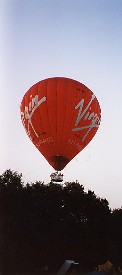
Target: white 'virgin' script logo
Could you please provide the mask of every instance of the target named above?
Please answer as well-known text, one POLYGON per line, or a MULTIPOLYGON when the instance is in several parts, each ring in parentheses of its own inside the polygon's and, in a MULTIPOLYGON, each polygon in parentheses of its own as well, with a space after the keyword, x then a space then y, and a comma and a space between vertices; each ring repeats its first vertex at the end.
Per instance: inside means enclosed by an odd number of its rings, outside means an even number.
POLYGON ((21 116, 22 122, 26 130, 25 123, 25 118, 28 122, 27 131, 26 129, 28 136, 29 134, 29 136, 31 140, 30 131, 30 126, 31 126, 37 138, 38 136, 38 135, 34 128, 34 127, 31 120, 32 117, 37 108, 44 102, 46 101, 46 96, 45 96, 39 100, 38 99, 38 95, 35 95, 30 102, 28 108, 26 105, 25 108, 24 112, 21 112, 21 116))
POLYGON ((87 120, 90 121, 91 119, 91 124, 87 126, 77 127, 72 129, 73 132, 80 131, 85 130, 83 129, 88 129, 86 133, 82 139, 82 142, 84 142, 90 131, 94 128, 98 128, 100 123, 100 120, 97 114, 93 112, 91 114, 90 112, 91 108, 90 106, 92 102, 95 98, 95 95, 93 94, 90 101, 86 107, 82 113, 82 111, 84 103, 85 100, 83 99, 76 105, 75 109, 76 109, 80 108, 79 109, 78 115, 75 123, 75 126, 78 126, 79 122, 84 119, 86 122, 87 120), (89 112, 88 110, 89 108, 89 112))

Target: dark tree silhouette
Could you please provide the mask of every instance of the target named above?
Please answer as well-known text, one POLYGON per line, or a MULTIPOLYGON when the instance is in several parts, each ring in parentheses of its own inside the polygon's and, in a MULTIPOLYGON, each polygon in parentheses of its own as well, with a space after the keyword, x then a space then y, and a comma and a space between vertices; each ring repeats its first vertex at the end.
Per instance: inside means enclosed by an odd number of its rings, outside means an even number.
POLYGON ((80 263, 78 268, 84 271, 93 270, 99 264, 104 262, 109 259, 116 265, 121 264, 122 260, 122 209, 116 209, 112 212, 109 206, 108 200, 97 197, 93 191, 84 192, 84 187, 77 182, 68 182, 63 185, 50 183, 47 185, 40 181, 30 184, 24 184, 22 180, 22 174, 8 170, 0 176, 0 260, 0 268, 3 275, 20 273, 33 272, 33 274, 41 273, 48 269, 49 272, 56 272, 66 259, 73 259, 80 263))

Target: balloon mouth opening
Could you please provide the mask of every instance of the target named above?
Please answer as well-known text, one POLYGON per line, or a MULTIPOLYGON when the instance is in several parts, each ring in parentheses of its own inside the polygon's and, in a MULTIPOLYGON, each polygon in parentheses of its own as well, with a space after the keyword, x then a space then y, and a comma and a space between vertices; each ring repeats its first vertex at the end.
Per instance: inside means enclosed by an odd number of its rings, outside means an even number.
POLYGON ((49 162, 54 169, 58 171, 60 171, 64 169, 64 167, 68 164, 70 160, 63 156, 52 156, 49 161, 49 162))

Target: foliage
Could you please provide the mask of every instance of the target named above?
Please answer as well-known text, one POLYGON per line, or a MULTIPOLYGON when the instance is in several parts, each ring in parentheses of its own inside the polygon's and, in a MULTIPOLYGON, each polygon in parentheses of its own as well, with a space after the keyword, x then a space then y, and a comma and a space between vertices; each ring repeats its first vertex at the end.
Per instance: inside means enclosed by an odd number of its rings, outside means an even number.
POLYGON ((99 198, 90 190, 86 193, 83 186, 76 182, 69 182, 64 185, 50 183, 46 185, 42 181, 24 185, 22 181, 22 174, 8 170, 0 176, 0 244, 0 266, 2 274, 11 274, 25 272, 36 273, 41 272, 41 274, 47 272, 56 272, 66 259, 72 259, 79 262, 78 268, 82 271, 94 270, 97 265, 104 262, 109 259, 116 265, 120 265, 122 262, 122 209, 116 209, 112 212, 109 206, 108 200, 99 198))

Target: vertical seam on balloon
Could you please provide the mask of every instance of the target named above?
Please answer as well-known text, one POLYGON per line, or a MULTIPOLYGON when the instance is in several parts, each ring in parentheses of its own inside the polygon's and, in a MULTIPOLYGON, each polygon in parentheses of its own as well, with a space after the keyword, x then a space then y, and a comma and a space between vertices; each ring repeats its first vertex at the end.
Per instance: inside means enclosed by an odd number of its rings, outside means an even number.
MULTIPOLYGON (((39 111, 40 121, 41 121, 43 126, 43 130, 44 130, 44 126, 43 121, 41 117, 41 110, 40 112, 41 109, 39 107, 39 111)), ((37 86, 37 91, 38 97, 39 99, 39 91, 40 85, 37 86)))
POLYGON ((57 109, 56 107, 57 113, 57 140, 58 148, 57 146, 59 156, 60 154, 60 139, 58 135, 59 129, 58 123, 59 124, 60 123, 60 119, 59 114, 58 107, 60 104, 60 100, 59 95, 58 97, 60 90, 59 92, 60 87, 59 89, 60 85, 60 82, 58 82, 62 80, 58 78, 57 81, 57 85, 56 90, 57 92, 56 96, 57 94, 57 101, 56 99, 57 105, 57 109))
MULTIPOLYGON (((42 131, 45 131, 44 126, 44 125, 41 114, 41 105, 39 109, 39 114, 40 120, 42 124, 42 131)), ((41 82, 37 87, 37 93, 39 99, 39 91, 41 82)), ((42 152, 38 149, 41 153, 43 156, 44 156, 42 152)), ((39 138, 40 140, 40 136, 39 134, 39 138)), ((45 150, 44 148, 44 152, 45 154, 45 150)))
MULTIPOLYGON (((64 123, 66 115, 67 99, 68 87, 68 82, 66 80, 66 96, 65 109, 64 119, 63 123, 62 137, 62 139, 61 144, 63 142, 64 134, 63 133, 65 132, 64 129, 65 123, 64 123)), ((63 154, 63 147, 62 149, 62 156, 63 154)))
MULTIPOLYGON (((66 98, 65 111, 64 122, 65 120, 66 115, 67 103, 67 96, 66 98)), ((66 82, 67 87, 66 90, 68 94, 68 79, 66 82)), ((63 149, 62 147, 62 152, 66 151, 65 150, 65 146, 67 145, 64 145, 63 149)), ((64 131, 64 126, 63 128, 63 133, 64 131)), ((63 156, 65 155, 64 153, 63 156)))
MULTIPOLYGON (((51 134, 51 129, 49 117, 48 104, 49 106, 48 101, 48 88, 50 79, 49 81, 49 79, 47 80, 46 91, 47 105, 47 109, 48 121, 50 132, 51 134)), ((52 156, 52 147, 50 146, 48 147, 50 152, 50 156, 52 156)))
MULTIPOLYGON (((68 131, 68 138, 67 138, 67 142, 70 134, 71 125, 72 125, 73 117, 74 116, 74 112, 72 112, 72 119, 71 118, 70 127, 69 127, 69 131, 68 131)), ((77 92, 76 92, 76 82, 74 86, 74 89, 75 89, 75 96, 74 96, 75 105, 74 106, 76 105, 76 99, 77 99, 77 92)), ((67 149, 69 148, 70 144, 69 144, 66 142, 66 144, 64 148, 64 151, 66 150, 66 147, 67 147, 67 149), (67 146, 68 145, 68 146, 67 146)), ((69 151, 67 150, 67 151, 69 151)))
MULTIPOLYGON (((42 122, 43 127, 43 131, 46 132, 45 126, 42 118, 41 117, 42 117, 41 114, 41 109, 40 107, 40 111, 39 114, 40 112, 40 118, 42 122)), ((46 152, 45 145, 45 144, 41 146, 44 148, 44 154, 46 152)), ((39 89, 40 87, 38 85, 38 97, 39 95, 39 89)), ((47 99, 47 88, 46 90, 46 94, 45 95, 47 99)), ((45 156, 45 158, 46 158, 46 157, 45 156)))
POLYGON ((57 108, 58 110, 57 101, 57 96, 58 92, 57 94, 58 83, 59 79, 57 79, 56 86, 56 152, 57 150, 57 137, 58 139, 57 134, 57 108))

